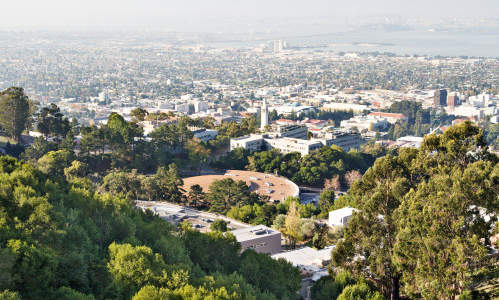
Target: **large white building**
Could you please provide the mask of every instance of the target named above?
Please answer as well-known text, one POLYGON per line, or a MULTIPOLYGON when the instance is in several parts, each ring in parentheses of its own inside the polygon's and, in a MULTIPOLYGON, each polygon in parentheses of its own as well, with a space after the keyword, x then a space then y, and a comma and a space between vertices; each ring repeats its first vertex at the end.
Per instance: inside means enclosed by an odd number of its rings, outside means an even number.
POLYGON ((209 106, 207 102, 201 101, 194 101, 193 103, 194 107, 194 111, 197 113, 204 112, 208 110, 209 108, 209 106))
POLYGON ((331 132, 326 132, 322 138, 315 139, 313 140, 319 141, 325 146, 329 147, 335 145, 342 148, 342 149, 347 152, 351 150, 349 149, 353 149, 360 150, 361 140, 360 134, 352 132, 338 131, 331 132))
POLYGON ((237 148, 243 148, 251 152, 277 149, 284 153, 298 152, 302 155, 307 155, 311 152, 322 147, 324 145, 319 141, 290 138, 287 137, 283 138, 271 138, 267 135, 252 135, 243 137, 230 139, 230 150, 233 150, 237 148))
POLYGON ((273 136, 278 137, 284 138, 285 137, 300 139, 307 139, 308 137, 308 129, 306 126, 298 125, 283 125, 275 124, 271 127, 273 131, 269 134, 275 135, 273 136))
POLYGON ((230 149, 231 151, 237 148, 243 148, 251 152, 277 149, 285 154, 293 152, 299 152, 302 156, 310 154, 313 151, 325 146, 329 147, 333 145, 336 145, 340 147, 345 151, 349 151, 351 149, 359 149, 361 141, 360 135, 357 133, 337 131, 325 133, 324 138, 307 140, 301 137, 306 136, 301 130, 304 128, 306 133, 307 127, 295 126, 293 127, 299 128, 291 131, 284 132, 284 134, 291 132, 295 133, 300 138, 290 137, 280 137, 274 134, 252 135, 230 139, 230 149))
POLYGON ((282 40, 274 40, 273 43, 273 51, 274 53, 278 53, 282 52, 284 48, 284 44, 282 40))
POLYGON ((272 149, 276 149, 280 150, 284 154, 295 152, 299 152, 303 156, 307 155, 311 152, 320 148, 324 145, 319 141, 290 138, 285 137, 287 138, 267 139, 264 140, 268 150, 272 149))
POLYGON ((359 131, 369 131, 382 130, 389 127, 389 123, 386 118, 377 116, 371 116, 357 116, 353 117, 348 120, 341 121, 340 126, 346 129, 350 129, 350 130, 355 128, 359 131))
POLYGON ((175 104, 175 111, 186 114, 190 113, 189 112, 189 104, 187 103, 184 103, 180 104, 175 104))
POLYGON ((351 103, 346 103, 332 102, 330 103, 324 104, 321 109, 323 110, 332 111, 347 111, 351 110, 354 112, 362 112, 369 109, 370 108, 366 105, 351 103))
POLYGON ((262 135, 248 135, 250 136, 246 136, 235 138, 231 138, 230 143, 230 149, 231 151, 237 148, 242 148, 247 150, 251 152, 260 151, 262 151, 264 146, 264 136, 262 135))

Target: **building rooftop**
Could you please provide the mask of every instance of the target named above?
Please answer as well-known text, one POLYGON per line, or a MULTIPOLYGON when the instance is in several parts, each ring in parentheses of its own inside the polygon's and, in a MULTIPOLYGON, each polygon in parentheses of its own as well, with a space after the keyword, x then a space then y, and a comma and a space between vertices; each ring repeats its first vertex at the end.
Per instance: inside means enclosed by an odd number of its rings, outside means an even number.
POLYGON ((238 242, 241 242, 258 238, 275 235, 280 235, 280 232, 263 225, 257 225, 257 226, 246 228, 235 230, 231 232, 236 238, 238 242))
POLYGON ((349 206, 329 212, 329 217, 341 218, 351 216, 353 213, 358 211, 358 210, 349 206))
POLYGON ((322 268, 324 264, 331 260, 331 251, 334 246, 330 246, 323 249, 319 250, 314 249, 310 247, 305 247, 300 249, 287 252, 280 253, 272 255, 272 258, 276 259, 283 258, 294 265, 300 267, 304 267, 308 269, 314 269, 318 270, 322 268))
POLYGON ((253 134, 255 135, 250 135, 234 138, 232 138, 232 140, 236 140, 238 141, 245 140, 249 141, 254 140, 258 140, 263 138, 263 136, 261 135, 253 134))
POLYGON ((291 181, 284 177, 276 176, 272 174, 267 174, 258 172, 237 170, 228 170, 224 175, 209 175, 190 177, 182 179, 184 182, 183 189, 188 192, 192 185, 199 184, 202 188, 204 192, 209 192, 209 187, 214 181, 229 178, 231 178, 236 181, 241 180, 247 184, 251 191, 258 193, 260 195, 265 195, 270 197, 270 201, 282 201, 290 196, 295 197, 299 196, 299 187, 291 181), (268 189, 272 189, 272 193, 268 193, 268 189))
POLYGON ((312 140, 297 139, 295 138, 283 137, 285 138, 276 139, 272 139, 275 141, 284 140, 290 143, 293 143, 303 145, 314 145, 320 143, 320 141, 312 140))
POLYGON ((403 119, 407 118, 404 114, 396 113, 378 112, 372 112, 368 115, 383 117, 392 118, 396 118, 403 119))

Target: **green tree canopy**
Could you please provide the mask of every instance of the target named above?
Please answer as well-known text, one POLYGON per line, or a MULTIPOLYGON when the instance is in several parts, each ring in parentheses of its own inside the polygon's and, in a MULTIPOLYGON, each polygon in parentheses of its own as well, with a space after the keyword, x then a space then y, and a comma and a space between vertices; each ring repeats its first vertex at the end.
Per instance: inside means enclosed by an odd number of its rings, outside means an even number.
POLYGON ((31 125, 33 105, 22 88, 16 87, 12 87, 0 92, 0 125, 3 131, 7 133, 11 137, 16 140, 18 140, 23 131, 31 125))

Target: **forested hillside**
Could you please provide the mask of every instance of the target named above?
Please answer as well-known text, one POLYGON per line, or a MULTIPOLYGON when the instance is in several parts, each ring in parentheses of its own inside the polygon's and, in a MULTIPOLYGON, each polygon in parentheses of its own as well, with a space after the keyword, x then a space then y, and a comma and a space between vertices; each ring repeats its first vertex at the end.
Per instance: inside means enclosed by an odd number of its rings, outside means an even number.
POLYGON ((264 255, 248 252, 240 256, 239 245, 232 235, 219 233, 203 234, 186 228, 176 231, 171 225, 152 215, 136 210, 128 200, 108 194, 97 194, 90 181, 66 170, 67 178, 61 175, 61 171, 51 176, 30 164, 20 162, 4 155, 0 161, 0 299, 210 299, 295 299, 300 283, 299 271, 286 262, 273 260, 264 255))

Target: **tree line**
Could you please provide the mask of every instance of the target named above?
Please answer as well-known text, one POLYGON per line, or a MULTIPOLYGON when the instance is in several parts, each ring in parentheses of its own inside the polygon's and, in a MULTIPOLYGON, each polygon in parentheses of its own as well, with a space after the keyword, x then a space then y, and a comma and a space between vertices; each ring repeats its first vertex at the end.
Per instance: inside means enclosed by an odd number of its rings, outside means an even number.
POLYGON ((337 190, 341 189, 341 185, 347 187, 352 180, 348 179, 353 175, 353 171, 360 173, 365 172, 374 162, 379 155, 384 155, 385 150, 374 152, 367 148, 366 152, 352 151, 346 152, 338 146, 333 145, 329 147, 322 147, 302 157, 299 152, 284 154, 276 149, 252 153, 241 148, 235 149, 216 160, 211 163, 211 166, 222 169, 245 169, 253 171, 275 174, 288 178, 299 185, 318 186, 323 186, 329 179, 329 182, 336 181, 337 190))
POLYGON ((440 299, 453 299, 461 294, 463 299, 471 299, 471 292, 483 279, 494 275, 497 258, 491 255, 491 236, 496 225, 499 208, 499 170, 498 157, 488 152, 482 130, 469 121, 449 129, 440 135, 433 134, 426 136, 420 149, 401 149, 397 155, 390 154, 378 159, 375 163, 348 191, 349 204, 360 210, 349 221, 344 233, 344 238, 338 242, 332 253, 332 266, 350 271, 356 276, 362 277, 375 286, 389 299, 400 299, 401 295, 411 298, 440 299))
POLYGON ((52 173, 41 165, 20 162, 4 155, 0 160, 0 180, 3 188, 0 197, 0 285, 1 299, 212 299, 297 299, 296 292, 300 285, 300 275, 297 269, 283 260, 273 260, 267 255, 256 253, 250 250, 240 254, 240 246, 232 235, 218 232, 203 234, 186 227, 176 228, 150 213, 137 210, 129 200, 99 190, 87 176, 83 176, 78 163, 52 173))

